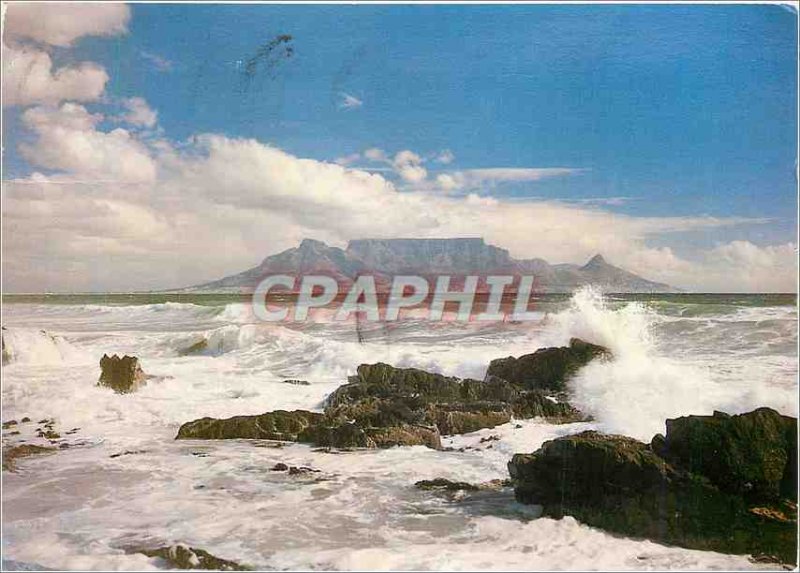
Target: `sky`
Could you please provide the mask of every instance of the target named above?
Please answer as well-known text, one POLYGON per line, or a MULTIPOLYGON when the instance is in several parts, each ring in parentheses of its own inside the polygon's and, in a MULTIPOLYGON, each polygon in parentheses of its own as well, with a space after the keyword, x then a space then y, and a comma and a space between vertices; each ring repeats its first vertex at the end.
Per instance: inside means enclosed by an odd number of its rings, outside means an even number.
POLYGON ((582 264, 595 254, 647 278, 698 291, 796 292, 797 264, 797 13, 778 5, 330 5, 4 4, 3 59, 3 289, 8 292, 132 291, 193 285, 240 271, 309 237, 342 247, 355 238, 482 236, 516 257, 582 264))

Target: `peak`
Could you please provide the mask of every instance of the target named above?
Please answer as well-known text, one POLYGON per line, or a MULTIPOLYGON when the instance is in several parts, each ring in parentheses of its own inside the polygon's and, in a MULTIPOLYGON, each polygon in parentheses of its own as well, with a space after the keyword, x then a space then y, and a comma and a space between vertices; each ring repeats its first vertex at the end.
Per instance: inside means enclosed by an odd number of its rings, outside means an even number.
POLYGON ((299 249, 304 250, 323 248, 326 248, 327 246, 324 242, 312 239, 303 239, 299 246, 299 249))
POLYGON ((595 255, 581 268, 585 269, 589 269, 607 266, 609 266, 607 262, 600 253, 595 255))

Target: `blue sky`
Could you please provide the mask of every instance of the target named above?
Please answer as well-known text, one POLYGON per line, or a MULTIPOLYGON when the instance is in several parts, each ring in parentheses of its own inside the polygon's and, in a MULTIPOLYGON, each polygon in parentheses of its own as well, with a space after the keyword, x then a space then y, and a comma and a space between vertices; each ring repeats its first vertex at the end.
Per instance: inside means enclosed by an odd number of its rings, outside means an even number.
MULTIPOLYGON (((107 69, 106 101, 137 95, 157 111, 160 132, 176 144, 200 133, 223 134, 230 138, 253 138, 298 157, 329 161, 377 147, 389 155, 408 148, 424 158, 431 179, 441 172, 487 168, 575 168, 569 176, 495 183, 470 192, 509 201, 557 200, 638 218, 705 216, 771 220, 650 236, 647 245, 685 252, 739 239, 761 246, 796 240, 797 15, 787 8, 761 5, 689 6, 524 6, 406 6, 132 5, 126 33, 111 37, 86 35, 69 47, 53 47, 49 52, 56 66, 91 60, 107 69), (295 54, 268 73, 262 69, 248 84, 242 66, 263 44, 280 34, 291 34, 295 54), (449 149, 455 159, 446 165, 427 158, 449 149), (344 109, 341 102, 349 95, 360 105, 344 109)), ((23 141, 31 137, 19 120, 22 106, 6 108, 6 140, 23 141)), ((12 145, 7 146, 6 168, 12 177, 22 177, 38 167, 28 165, 12 145)), ((350 167, 392 171, 385 164, 367 162, 361 156, 350 167)), ((382 175, 396 182, 396 173, 382 175)))

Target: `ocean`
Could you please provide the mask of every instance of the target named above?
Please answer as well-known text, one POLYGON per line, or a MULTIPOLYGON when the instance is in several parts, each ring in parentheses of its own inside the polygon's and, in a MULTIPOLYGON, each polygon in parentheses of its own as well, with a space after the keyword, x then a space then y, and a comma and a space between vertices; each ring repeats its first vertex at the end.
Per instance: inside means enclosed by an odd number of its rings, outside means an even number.
POLYGON ((3 554, 6 567, 110 570, 157 569, 157 562, 126 548, 183 543, 261 569, 428 570, 637 569, 769 569, 742 556, 695 551, 607 534, 571 519, 539 518, 536 507, 516 503, 510 488, 464 496, 444 496, 414 488, 414 481, 439 477, 475 483, 508 478, 507 463, 515 452, 533 452, 546 440, 587 429, 624 434, 647 441, 664 429, 664 419, 690 414, 741 413, 763 405, 797 417, 798 336, 796 295, 730 294, 606 295, 588 287, 570 295, 540 296, 534 304, 537 320, 529 322, 432 322, 412 316, 396 323, 340 322, 324 311, 301 323, 261 323, 254 319, 246 298, 234 295, 6 295, 3 299, 3 341, 12 361, 3 368, 2 420, 19 422, 3 431, 4 444, 37 443, 36 431, 49 418, 64 450, 18 460, 17 472, 3 472, 3 554), (195 418, 256 414, 277 409, 322 409, 322 401, 362 363, 382 362, 463 377, 482 378, 491 359, 530 353, 541 347, 566 345, 572 336, 609 347, 615 359, 587 364, 570 382, 571 401, 594 421, 553 426, 534 418, 443 440, 448 452, 412 447, 332 453, 301 444, 275 445, 257 441, 174 441, 179 425, 195 418), (135 394, 119 395, 96 385, 102 354, 137 355, 145 372, 155 378, 135 394), (269 470, 278 462, 321 470, 298 477, 269 470), (199 355, 183 355, 183 351, 204 338, 209 344, 199 355), (286 384, 285 379, 305 380, 309 385, 286 384))

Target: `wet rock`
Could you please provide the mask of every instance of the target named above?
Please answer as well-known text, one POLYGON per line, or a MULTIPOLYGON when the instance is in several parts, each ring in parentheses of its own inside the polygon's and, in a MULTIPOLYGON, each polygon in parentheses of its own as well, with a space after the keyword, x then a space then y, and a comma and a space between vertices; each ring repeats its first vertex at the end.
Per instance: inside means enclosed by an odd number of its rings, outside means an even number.
POLYGON ((291 379, 287 379, 282 381, 282 383, 286 384, 295 385, 305 386, 309 386, 310 384, 309 382, 304 380, 291 379))
POLYGON ((287 464, 283 463, 276 463, 271 469, 271 471, 287 471, 289 470, 289 466, 287 464))
POLYGON ((521 356, 517 358, 511 357, 493 360, 487 370, 487 377, 497 377, 508 381, 522 388, 530 390, 541 390, 555 392, 562 392, 566 390, 566 381, 580 368, 595 358, 610 357, 610 351, 604 347, 585 342, 576 338, 572 338, 569 347, 561 347, 540 349, 531 354, 521 356))
POLYGON ((308 433, 312 426, 322 421, 322 414, 301 410, 289 411, 279 410, 259 415, 249 416, 237 416, 225 419, 216 419, 208 417, 183 424, 180 428, 176 439, 233 439, 237 438, 300 441, 308 441, 308 433))
POLYGON ((118 458, 123 456, 134 455, 140 454, 147 453, 147 450, 124 450, 126 451, 119 452, 109 455, 109 458, 113 459, 118 458))
POLYGON ((564 515, 570 515, 587 524, 632 537, 642 537, 690 548, 740 554, 763 553, 776 556, 784 562, 794 563, 797 547, 796 506, 783 504, 753 507, 745 497, 720 488, 705 475, 688 471, 659 456, 649 445, 630 438, 589 431, 545 442, 534 454, 516 454, 509 463, 509 471, 515 486, 515 495, 519 502, 542 505, 544 516, 559 518, 564 515))
POLYGON ((134 392, 146 383, 146 377, 140 365, 137 357, 127 356, 120 357, 116 354, 110 357, 104 354, 100 361, 101 373, 99 380, 98 385, 112 388, 117 393, 123 394, 134 392))
POLYGON ((37 455, 53 453, 56 449, 51 447, 41 446, 30 444, 24 444, 12 446, 3 446, 2 451, 2 469, 5 471, 16 471, 16 460, 26 457, 37 455))
POLYGON ((302 475, 312 473, 320 473, 321 470, 316 469, 304 466, 292 466, 288 468, 288 475, 302 475))
POLYGON ((182 349, 178 350, 178 356, 188 356, 201 353, 208 349, 208 341, 206 338, 202 338, 202 339, 182 349))
POLYGON ((419 489, 426 490, 453 491, 477 491, 481 488, 477 486, 466 482, 459 482, 453 481, 443 478, 437 478, 430 480, 425 480, 417 481, 414 485, 419 489))
POLYGON ((170 568, 183 570, 194 569, 226 571, 247 571, 249 568, 236 562, 219 558, 204 550, 180 544, 153 549, 129 549, 129 552, 141 553, 149 557, 159 558, 164 560, 170 568))
POLYGON ((32 420, 30 418, 26 416, 21 419, 21 423, 28 423, 32 420))
POLYGON ((797 420, 767 408, 761 408, 745 414, 731 416, 717 411, 713 416, 688 416, 666 421, 666 436, 656 435, 651 444, 654 450, 673 464, 694 473, 702 474, 721 490, 743 496, 754 501, 778 499, 795 496, 797 489, 797 420))
POLYGON ((12 357, 6 346, 5 341, 5 335, 2 333, 6 331, 6 327, 2 326, 4 327, 0 327, 1 331, 0 332, 0 344, 2 347, 2 365, 4 366, 10 363, 12 359, 12 357))
POLYGON ((2 425, 2 429, 8 429, 12 427, 17 426, 18 422, 15 420, 10 420, 8 421, 3 423, 2 425))

